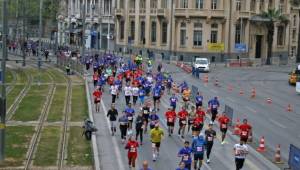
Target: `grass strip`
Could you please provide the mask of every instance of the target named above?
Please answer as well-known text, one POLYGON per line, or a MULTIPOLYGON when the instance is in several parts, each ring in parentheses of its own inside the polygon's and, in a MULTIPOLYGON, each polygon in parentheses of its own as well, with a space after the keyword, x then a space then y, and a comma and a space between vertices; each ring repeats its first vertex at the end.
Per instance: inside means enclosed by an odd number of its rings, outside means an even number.
POLYGON ((87 104, 86 95, 85 86, 83 85, 79 85, 81 86, 72 86, 72 95, 71 112, 71 121, 83 121, 88 115, 88 108, 87 104))
POLYGON ((85 139, 82 135, 82 129, 79 127, 71 127, 70 130, 70 136, 68 142, 68 157, 67 164, 70 165, 91 166, 92 164, 92 159, 91 146, 90 141, 85 140, 85 139))
POLYGON ((55 83, 67 83, 67 81, 65 77, 64 73, 57 71, 59 70, 51 69, 50 71, 53 75, 54 76, 53 79, 55 83))
POLYGON ((22 121, 37 121, 40 115, 47 96, 48 94, 49 86, 47 85, 42 85, 40 86, 36 85, 32 85, 30 89, 26 96, 23 99, 15 113, 12 118, 13 120, 22 121))
POLYGON ((46 71, 45 69, 37 70, 39 69, 30 69, 29 71, 31 74, 33 78, 33 82, 36 83, 40 82, 41 83, 51 83, 52 81, 49 75, 46 71))
POLYGON ((20 166, 24 163, 23 162, 26 157, 27 150, 33 134, 34 132, 34 127, 30 127, 26 126, 27 127, 21 126, 12 126, 6 128, 5 149, 5 154, 6 158, 5 158, 4 162, 0 163, 0 167, 15 166, 20 166))
POLYGON ((6 73, 6 83, 12 83, 14 78, 14 77, 12 72, 9 68, 6 73))
POLYGON ((18 69, 17 72, 17 83, 24 83, 24 84, 28 82, 28 80, 25 72, 28 72, 28 69, 24 69, 26 70, 24 71, 20 69, 18 69))
POLYGON ((23 85, 15 85, 10 92, 11 93, 8 93, 7 98, 7 102, 6 104, 8 109, 11 105, 12 105, 14 101, 21 92, 25 86, 23 85))
POLYGON ((38 145, 37 151, 35 155, 34 165, 39 166, 52 166, 56 165, 56 162, 58 158, 58 149, 60 137, 60 127, 45 127, 42 132, 41 138, 38 145))
POLYGON ((61 121, 64 113, 65 97, 67 88, 65 87, 67 86, 56 86, 56 90, 54 95, 50 109, 47 120, 50 122, 61 121))

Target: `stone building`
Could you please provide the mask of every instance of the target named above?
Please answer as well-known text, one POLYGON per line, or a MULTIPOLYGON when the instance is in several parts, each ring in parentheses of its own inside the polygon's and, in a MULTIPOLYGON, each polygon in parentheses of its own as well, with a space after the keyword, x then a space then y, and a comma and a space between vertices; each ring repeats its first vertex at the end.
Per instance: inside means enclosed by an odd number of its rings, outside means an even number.
POLYGON ((296 55, 297 45, 297 39, 299 27, 299 22, 298 9, 291 6, 289 0, 116 0, 116 5, 115 14, 116 18, 115 22, 116 26, 116 50, 121 51, 144 52, 149 49, 157 53, 162 53, 166 55, 174 55, 179 57, 179 59, 192 61, 196 57, 207 57, 213 60, 219 61, 229 58, 247 57, 261 59, 265 59, 267 55, 267 30, 265 26, 256 22, 258 14, 269 9, 277 9, 289 19, 289 23, 287 25, 276 23, 275 28, 273 46, 273 57, 285 60, 296 55))

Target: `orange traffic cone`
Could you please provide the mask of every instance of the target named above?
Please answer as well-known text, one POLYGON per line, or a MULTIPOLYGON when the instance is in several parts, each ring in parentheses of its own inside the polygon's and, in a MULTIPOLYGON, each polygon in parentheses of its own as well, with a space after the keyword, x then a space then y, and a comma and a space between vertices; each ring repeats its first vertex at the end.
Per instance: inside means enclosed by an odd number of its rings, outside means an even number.
POLYGON ((278 144, 276 148, 274 159, 274 163, 278 164, 282 164, 283 162, 281 159, 281 150, 280 152, 281 148, 280 150, 280 144, 278 144))
POLYGON ((239 94, 242 95, 244 94, 243 88, 242 90, 241 88, 239 94))
POLYGON ((288 106, 286 110, 289 112, 292 112, 293 111, 291 105, 289 103, 288 106))
POLYGON ((240 135, 240 127, 239 129, 240 124, 240 120, 238 117, 235 125, 233 134, 236 135, 240 135))
POLYGON ((271 98, 267 98, 267 102, 268 104, 272 104, 272 99, 271 98))
POLYGON ((228 91, 230 91, 230 93, 233 89, 232 85, 228 85, 228 91))
POLYGON ((260 142, 259 146, 256 150, 259 152, 265 152, 266 151, 265 146, 265 140, 263 135, 260 140, 260 142))
POLYGON ((254 88, 252 88, 251 94, 251 98, 255 98, 256 96, 256 89, 254 88))
POLYGON ((204 77, 203 81, 204 83, 208 83, 208 77, 207 73, 204 77))
POLYGON ((215 86, 218 86, 219 84, 218 78, 216 78, 215 81, 215 86))

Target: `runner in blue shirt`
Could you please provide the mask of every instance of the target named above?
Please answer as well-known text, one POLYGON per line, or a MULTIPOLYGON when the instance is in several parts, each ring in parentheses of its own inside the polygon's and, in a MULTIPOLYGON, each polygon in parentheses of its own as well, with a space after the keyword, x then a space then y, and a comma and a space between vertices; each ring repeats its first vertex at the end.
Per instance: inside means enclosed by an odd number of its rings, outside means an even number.
POLYGON ((197 92, 197 94, 195 98, 196 109, 201 106, 202 108, 203 102, 203 95, 199 92, 197 92))
POLYGON ((200 135, 194 138, 192 144, 192 148, 194 156, 194 169, 196 170, 200 170, 202 165, 202 162, 204 157, 204 153, 206 142, 204 138, 203 134, 200 134, 200 135), (197 164, 199 160, 199 165, 197 168, 197 164))
POLYGON ((175 169, 178 170, 187 170, 189 169, 185 168, 185 163, 183 161, 179 163, 179 167, 175 169))
POLYGON ((157 115, 155 111, 154 111, 149 115, 150 125, 150 129, 153 129, 154 128, 157 123, 158 125, 159 120, 159 116, 157 115))
POLYGON ((179 150, 178 154, 179 155, 177 156, 182 158, 182 162, 186 163, 185 164, 185 168, 187 168, 189 170, 191 169, 192 158, 191 160, 192 148, 188 145, 190 145, 189 142, 190 141, 186 141, 184 142, 184 146, 183 148, 179 150))
POLYGON ((178 99, 175 95, 174 93, 173 93, 169 100, 170 100, 170 106, 174 109, 172 110, 176 110, 176 104, 178 100, 178 99))
POLYGON ((129 103, 127 108, 125 110, 126 115, 128 119, 129 124, 128 122, 128 128, 131 129, 133 120, 133 117, 135 113, 135 110, 131 107, 131 103, 129 103))
POLYGON ((218 113, 218 109, 220 106, 220 104, 217 97, 215 97, 208 102, 208 106, 210 110, 212 115, 211 120, 214 124, 214 120, 215 120, 218 113))
POLYGON ((139 97, 140 105, 144 105, 144 100, 146 93, 142 86, 140 86, 138 93, 139 93, 139 97))
POLYGON ((153 98, 154 110, 157 111, 155 110, 159 111, 159 105, 161 94, 161 86, 160 88, 157 84, 153 89, 153 98))

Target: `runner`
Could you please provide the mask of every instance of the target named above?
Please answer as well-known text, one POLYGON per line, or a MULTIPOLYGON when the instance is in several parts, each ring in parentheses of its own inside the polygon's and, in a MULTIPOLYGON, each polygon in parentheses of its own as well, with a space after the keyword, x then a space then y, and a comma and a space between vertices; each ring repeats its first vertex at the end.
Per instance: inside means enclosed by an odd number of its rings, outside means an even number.
POLYGON ((170 137, 173 133, 175 123, 176 117, 176 113, 174 109, 170 108, 167 109, 169 110, 165 113, 166 121, 167 119, 168 133, 170 137))
POLYGON ((140 145, 144 144, 143 143, 143 113, 141 110, 140 112, 136 118, 135 122, 136 124, 136 141, 138 141, 138 135, 140 138, 140 145))
POLYGON ((185 168, 185 163, 183 161, 179 163, 179 167, 175 169, 178 170, 187 170, 189 169, 185 168))
POLYGON ((172 110, 176 110, 176 104, 178 100, 178 99, 175 95, 175 93, 173 93, 169 100, 170 100, 170 106, 174 109, 172 110))
POLYGON ((214 139, 216 136, 216 132, 217 131, 213 130, 213 122, 210 122, 207 130, 205 130, 205 140, 207 141, 206 146, 207 164, 208 163, 209 165, 210 161, 210 154, 214 143, 214 139))
POLYGON ((149 117, 150 123, 150 129, 152 129, 156 126, 155 125, 159 123, 159 117, 154 110, 153 110, 149 117))
POLYGON ((153 99, 154 109, 155 111, 159 111, 159 102, 161 95, 161 89, 158 85, 155 85, 154 89, 153 87, 153 99))
POLYGON ((142 86, 141 85, 138 92, 139 94, 139 99, 140 105, 144 105, 144 102, 146 93, 142 86))
POLYGON ((198 120, 199 122, 197 123, 200 123, 200 131, 202 131, 204 125, 204 121, 206 117, 205 111, 203 110, 201 106, 199 106, 196 111, 196 113, 199 117, 198 120))
POLYGON ((172 83, 173 85, 173 80, 171 76, 172 75, 168 75, 167 81, 167 85, 166 85, 168 93, 169 95, 171 93, 172 83))
POLYGON ((133 85, 132 92, 133 100, 133 104, 135 107, 138 98, 139 96, 139 89, 137 85, 135 85, 134 87, 133 85))
POLYGON ((177 116, 179 119, 179 128, 178 133, 179 137, 181 134, 181 138, 184 139, 185 129, 187 123, 187 119, 188 113, 184 107, 182 107, 182 109, 179 113, 178 111, 178 116, 177 116))
POLYGON ((111 104, 111 108, 112 109, 108 110, 107 117, 109 117, 110 121, 111 130, 112 134, 113 137, 116 132, 116 130, 115 121, 117 120, 118 112, 116 108, 115 110, 115 104, 113 103, 111 104))
POLYGON ((222 141, 221 143, 222 145, 225 144, 225 139, 227 131, 228 125, 228 124, 230 121, 230 120, 226 115, 224 111, 223 113, 219 118, 218 120, 220 124, 220 130, 222 134, 222 141))
POLYGON ((203 98, 204 100, 202 93, 198 92, 197 93, 197 94, 195 98, 196 110, 198 107, 202 107, 203 103, 203 98))
POLYGON ((128 129, 132 129, 132 125, 133 119, 135 112, 135 110, 131 107, 131 103, 128 103, 128 105, 126 109, 125 110, 126 115, 128 119, 128 129))
POLYGON ((197 114, 196 115, 196 116, 194 120, 194 122, 192 126, 192 136, 198 136, 200 133, 203 127, 203 118, 197 114))
POLYGON ((137 157, 137 149, 139 146, 138 142, 133 139, 132 140, 132 136, 130 136, 126 145, 125 148, 126 149, 128 150, 128 162, 130 170, 132 168, 134 169, 135 168, 135 164, 137 157))
POLYGON ((148 161, 144 160, 146 161, 143 161, 142 167, 143 166, 140 170, 152 170, 152 169, 148 167, 148 161))
POLYGON ((245 141, 243 142, 247 143, 248 139, 250 133, 252 133, 252 126, 249 124, 248 123, 247 119, 244 119, 243 122, 244 123, 240 125, 239 128, 241 132, 240 136, 240 140, 245 141))
POLYGON ((127 106, 130 102, 130 99, 132 95, 132 89, 130 85, 128 84, 130 83, 126 83, 126 87, 125 85, 124 90, 126 104, 127 106))
POLYGON ((188 115, 188 132, 189 132, 191 127, 194 123, 195 117, 196 119, 195 107, 193 106, 192 105, 191 110, 188 115))
POLYGON ((194 156, 194 170, 200 170, 201 168, 204 156, 204 153, 206 142, 204 138, 203 134, 200 134, 200 135, 194 138, 192 144, 192 148, 194 156), (197 165, 199 162, 199 166, 197 165))
POLYGON ((128 119, 125 112, 124 111, 122 115, 119 119, 120 128, 121 136, 122 143, 124 143, 126 139, 127 130, 128 126, 128 119))
POLYGON ((189 106, 188 102, 190 101, 191 90, 187 87, 187 88, 183 90, 182 95, 182 99, 184 103, 184 106, 187 110, 189 106))
POLYGON ((246 154, 247 155, 249 151, 248 147, 245 143, 245 141, 241 140, 240 139, 240 143, 234 145, 235 162, 236 166, 236 170, 238 170, 242 169, 246 158, 246 154))
POLYGON ((219 102, 217 97, 215 97, 209 101, 208 104, 209 109, 212 115, 211 120, 214 124, 214 122, 218 113, 218 109, 220 106, 219 102))
POLYGON ((181 161, 185 163, 185 168, 189 170, 191 169, 192 157, 191 159, 192 149, 189 145, 190 145, 189 141, 185 141, 184 143, 184 147, 180 149, 178 153, 178 157, 181 157, 182 159, 181 161))
POLYGON ((154 163, 156 161, 158 156, 159 156, 159 150, 161 143, 161 141, 164 135, 163 129, 160 128, 158 123, 157 125, 156 123, 155 128, 153 128, 150 132, 150 138, 152 143, 153 153, 153 159, 154 163))
POLYGON ((112 84, 110 88, 110 90, 112 97, 112 103, 115 103, 116 97, 117 99, 118 91, 118 85, 112 84))
POLYGON ((97 85, 98 79, 99 81, 99 76, 98 72, 94 72, 93 77, 93 83, 95 88, 97 85))
POLYGON ((99 88, 96 88, 94 92, 93 91, 94 101, 96 113, 97 112, 101 111, 100 110, 100 104, 102 93, 99 88))

